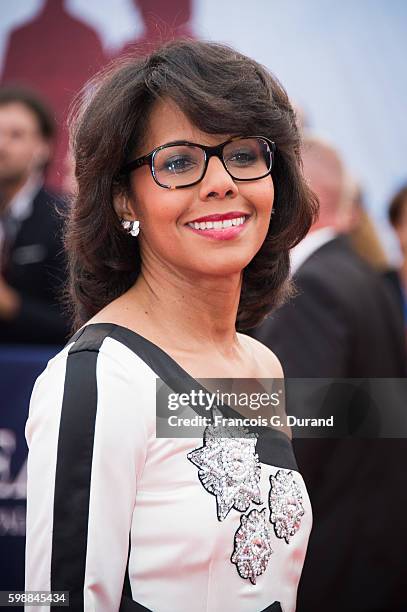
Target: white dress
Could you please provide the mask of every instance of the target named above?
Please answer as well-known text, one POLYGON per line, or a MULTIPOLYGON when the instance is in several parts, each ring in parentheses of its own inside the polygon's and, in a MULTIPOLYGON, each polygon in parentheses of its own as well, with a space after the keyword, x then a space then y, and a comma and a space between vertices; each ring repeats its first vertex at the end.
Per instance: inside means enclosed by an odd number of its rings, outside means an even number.
MULTIPOLYGON (((290 440, 281 432, 274 432, 269 439, 225 439, 214 437, 211 425, 206 429, 204 438, 156 439, 156 379, 178 380, 181 387, 194 380, 167 354, 140 335, 115 324, 90 324, 77 332, 62 351, 51 360, 34 385, 25 436, 29 445, 26 564, 26 590, 70 591, 70 610, 92 612, 140 611, 167 612, 294 612, 296 605, 296 594, 312 522, 312 512, 304 482, 297 469, 290 440)), ((30 612, 49 608, 29 606, 30 612)))

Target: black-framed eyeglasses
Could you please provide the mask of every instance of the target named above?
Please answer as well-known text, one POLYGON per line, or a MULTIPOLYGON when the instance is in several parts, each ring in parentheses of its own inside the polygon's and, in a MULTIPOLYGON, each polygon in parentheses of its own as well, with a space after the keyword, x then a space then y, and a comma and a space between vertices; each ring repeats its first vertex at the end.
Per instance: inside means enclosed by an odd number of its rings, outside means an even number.
POLYGON ((267 138, 260 136, 248 136, 246 137, 235 137, 215 146, 207 146, 186 141, 176 141, 159 146, 148 154, 144 156, 129 162, 122 167, 121 174, 125 175, 144 165, 149 165, 154 180, 161 187, 171 189, 185 188, 199 183, 205 175, 210 158, 214 156, 219 158, 228 174, 236 181, 251 181, 263 178, 271 173, 276 146, 274 142, 267 138))

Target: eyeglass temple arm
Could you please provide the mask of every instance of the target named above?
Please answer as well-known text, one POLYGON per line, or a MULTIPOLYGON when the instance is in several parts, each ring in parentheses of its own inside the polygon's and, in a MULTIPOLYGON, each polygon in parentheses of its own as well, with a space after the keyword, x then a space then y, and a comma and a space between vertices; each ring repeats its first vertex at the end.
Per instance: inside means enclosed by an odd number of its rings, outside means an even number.
POLYGON ((145 156, 129 162, 122 167, 121 174, 127 174, 140 167, 143 165, 147 164, 150 162, 151 154, 145 156))

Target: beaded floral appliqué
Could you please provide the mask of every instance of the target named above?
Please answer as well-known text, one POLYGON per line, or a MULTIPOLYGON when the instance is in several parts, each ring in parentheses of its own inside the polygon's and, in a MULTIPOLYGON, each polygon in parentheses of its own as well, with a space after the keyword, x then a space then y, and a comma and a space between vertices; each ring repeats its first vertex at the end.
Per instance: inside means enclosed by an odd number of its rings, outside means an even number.
POLYGON ((255 452, 257 436, 240 427, 226 427, 210 425, 205 429, 204 438, 204 445, 188 454, 188 459, 199 468, 198 475, 201 482, 205 489, 216 497, 218 521, 222 521, 233 508, 244 513, 252 503, 261 504, 259 483, 261 467, 258 456, 255 452))
POLYGON ((269 495, 270 521, 274 526, 275 535, 279 538, 284 538, 288 544, 290 539, 300 528, 301 518, 304 514, 301 491, 291 471, 279 470, 275 476, 270 476, 270 481, 271 487, 269 495))
POLYGON ((236 564, 239 575, 245 579, 249 578, 252 584, 256 584, 256 577, 264 573, 267 567, 270 557, 273 552, 270 543, 271 536, 266 517, 266 507, 259 511, 254 509, 247 515, 241 516, 241 524, 235 534, 234 541, 234 549, 231 559, 232 563, 236 564))

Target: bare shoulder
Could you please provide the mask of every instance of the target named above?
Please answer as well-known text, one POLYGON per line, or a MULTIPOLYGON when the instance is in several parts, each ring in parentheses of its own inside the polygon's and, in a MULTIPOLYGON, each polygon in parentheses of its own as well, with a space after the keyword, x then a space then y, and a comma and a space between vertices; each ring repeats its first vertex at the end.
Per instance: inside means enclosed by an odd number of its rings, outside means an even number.
POLYGON ((241 343, 248 350, 258 366, 260 371, 259 376, 263 376, 269 378, 284 378, 284 372, 281 363, 276 355, 266 346, 259 341, 245 334, 237 333, 238 337, 241 343))
MULTIPOLYGON (((280 386, 277 379, 284 379, 284 374, 282 366, 277 356, 266 346, 259 341, 247 335, 239 333, 238 336, 239 340, 251 356, 252 362, 256 371, 256 377, 264 379, 269 379, 268 382, 262 380, 262 387, 265 383, 267 390, 269 384, 269 392, 280 389, 284 389, 284 382, 282 382, 283 387, 280 386)), ((281 401, 274 409, 276 415, 279 415, 282 425, 279 430, 287 435, 290 440, 292 436, 290 427, 286 424, 285 401, 281 401)))

